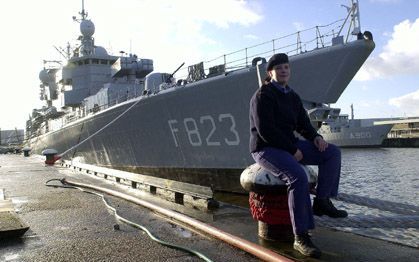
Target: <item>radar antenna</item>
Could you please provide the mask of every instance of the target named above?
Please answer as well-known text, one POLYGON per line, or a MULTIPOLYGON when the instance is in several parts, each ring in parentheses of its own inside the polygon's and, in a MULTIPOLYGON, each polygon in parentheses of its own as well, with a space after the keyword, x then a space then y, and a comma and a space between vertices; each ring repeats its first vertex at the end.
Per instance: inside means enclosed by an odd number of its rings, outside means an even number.
POLYGON ((82 16, 82 20, 83 20, 87 17, 88 13, 86 11, 85 13, 84 4, 84 0, 82 0, 82 10, 79 14, 82 16))
POLYGON ((61 47, 58 47, 54 45, 53 47, 57 50, 56 51, 60 53, 65 59, 69 59, 69 56, 65 53, 65 49, 64 51, 61 47))
POLYGON ((84 6, 84 0, 82 0, 82 11, 78 13, 81 15, 81 19, 77 19, 77 17, 75 16, 72 17, 74 21, 76 21, 80 23, 80 21, 86 20, 87 16, 88 16, 88 12, 85 11, 84 6))

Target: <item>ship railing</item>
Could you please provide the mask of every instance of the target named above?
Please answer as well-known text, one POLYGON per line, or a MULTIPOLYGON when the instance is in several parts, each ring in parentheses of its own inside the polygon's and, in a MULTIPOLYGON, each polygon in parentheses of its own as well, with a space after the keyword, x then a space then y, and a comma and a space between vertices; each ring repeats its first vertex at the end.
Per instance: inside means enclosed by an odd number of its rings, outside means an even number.
MULTIPOLYGON (((86 115, 92 114, 96 113, 113 106, 120 103, 136 98, 142 94, 135 92, 131 94, 122 95, 112 100, 108 103, 94 106, 95 107, 83 111, 84 113, 83 115, 78 118, 80 118, 85 116, 86 115)), ((71 120, 74 121, 75 119, 71 120)))
POLYGON ((186 79, 190 82, 196 81, 208 77, 252 66, 252 60, 259 57, 267 59, 274 54, 279 53, 285 53, 291 56, 327 47, 331 45, 335 42, 344 44, 352 40, 351 37, 358 37, 360 29, 359 22, 358 1, 352 0, 352 8, 347 7, 347 17, 337 20, 329 24, 316 26, 283 36, 258 44, 225 54, 203 62, 203 69, 201 65, 196 68, 192 66, 179 70, 178 78, 182 79, 186 79), (340 34, 346 31, 346 37, 340 34), (190 72, 196 70, 201 72, 190 72))
MULTIPOLYGON (((332 45, 332 39, 338 36, 338 33, 345 25, 340 23, 346 19, 341 19, 326 25, 316 26, 302 30, 261 43, 228 53, 224 54, 212 59, 203 62, 206 77, 207 76, 211 75, 212 69, 221 66, 226 72, 249 67, 252 66, 252 60, 258 57, 261 57, 267 59, 274 54, 279 53, 285 53, 291 56, 296 55, 314 50, 319 49, 332 45)), ((179 78, 187 79, 190 74, 191 69, 183 68, 178 73, 179 78)))

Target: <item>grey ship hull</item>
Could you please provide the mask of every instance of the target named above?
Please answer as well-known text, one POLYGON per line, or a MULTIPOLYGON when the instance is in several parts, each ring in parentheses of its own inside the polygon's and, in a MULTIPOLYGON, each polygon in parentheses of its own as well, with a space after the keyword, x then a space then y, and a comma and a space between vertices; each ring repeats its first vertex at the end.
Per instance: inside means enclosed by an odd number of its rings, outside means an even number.
POLYGON ((341 147, 379 147, 387 136, 393 125, 377 125, 379 126, 358 127, 342 128, 341 132, 333 133, 323 133, 321 134, 324 138, 327 141, 341 147))
MULTIPOLYGON (((64 158, 78 157, 83 161, 90 164, 140 172, 146 175, 152 175, 197 184, 212 186, 215 190, 234 191, 242 191, 239 181, 240 174, 243 169, 254 162, 250 156, 248 148, 249 134, 249 122, 248 118, 249 102, 252 95, 259 86, 256 67, 250 67, 163 91, 155 95, 143 96, 112 107, 81 119, 59 129, 31 139, 31 148, 36 154, 47 148, 55 148, 59 152, 63 152, 106 125, 139 99, 139 103, 114 123, 77 148, 75 152, 68 153, 64 158)), ((338 98, 374 48, 374 42, 367 40, 359 40, 343 45, 329 47, 301 54, 291 57, 292 77, 290 85, 307 101, 327 103, 335 103, 338 98)), ((265 67, 260 65, 261 72, 265 72, 265 67)))

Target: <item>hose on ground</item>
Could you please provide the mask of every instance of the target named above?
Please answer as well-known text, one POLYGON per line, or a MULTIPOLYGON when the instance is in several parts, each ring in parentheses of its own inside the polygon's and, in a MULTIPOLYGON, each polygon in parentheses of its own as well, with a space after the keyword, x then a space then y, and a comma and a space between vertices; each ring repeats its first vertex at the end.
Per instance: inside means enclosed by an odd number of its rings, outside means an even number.
POLYGON ((103 201, 108 209, 112 210, 115 217, 119 220, 131 226, 139 229, 143 231, 154 241, 158 242, 158 243, 168 247, 186 252, 196 256, 207 262, 212 262, 212 260, 207 257, 203 254, 197 251, 181 246, 164 241, 158 238, 151 233, 146 227, 139 224, 133 222, 125 218, 118 214, 117 210, 108 203, 103 194, 101 194, 91 191, 89 191, 79 187, 66 185, 64 179, 51 179, 47 181, 46 180, 45 185, 49 187, 77 189, 81 190, 83 192, 99 196, 103 201), (52 181, 59 181, 63 185, 48 184, 52 181))

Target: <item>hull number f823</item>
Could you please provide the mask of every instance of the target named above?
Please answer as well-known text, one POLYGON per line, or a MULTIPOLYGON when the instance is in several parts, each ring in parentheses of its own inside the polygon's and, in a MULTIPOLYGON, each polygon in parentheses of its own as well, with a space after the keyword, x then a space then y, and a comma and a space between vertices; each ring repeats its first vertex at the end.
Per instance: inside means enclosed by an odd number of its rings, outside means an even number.
POLYGON ((240 141, 239 135, 236 129, 236 123, 233 114, 227 113, 218 115, 214 120, 214 117, 210 115, 205 115, 198 118, 200 119, 186 118, 180 121, 173 119, 168 120, 168 124, 176 147, 179 147, 178 132, 185 132, 188 138, 190 145, 195 146, 200 146, 204 145, 211 146, 220 146, 224 144, 231 146, 235 146, 239 145, 240 141), (223 134, 219 140, 215 139, 213 135, 217 132, 219 134, 223 134), (223 130, 217 131, 217 127, 220 127, 221 125, 223 130), (204 126, 206 131, 203 135, 204 126), (206 130, 209 125, 209 131, 206 130))

